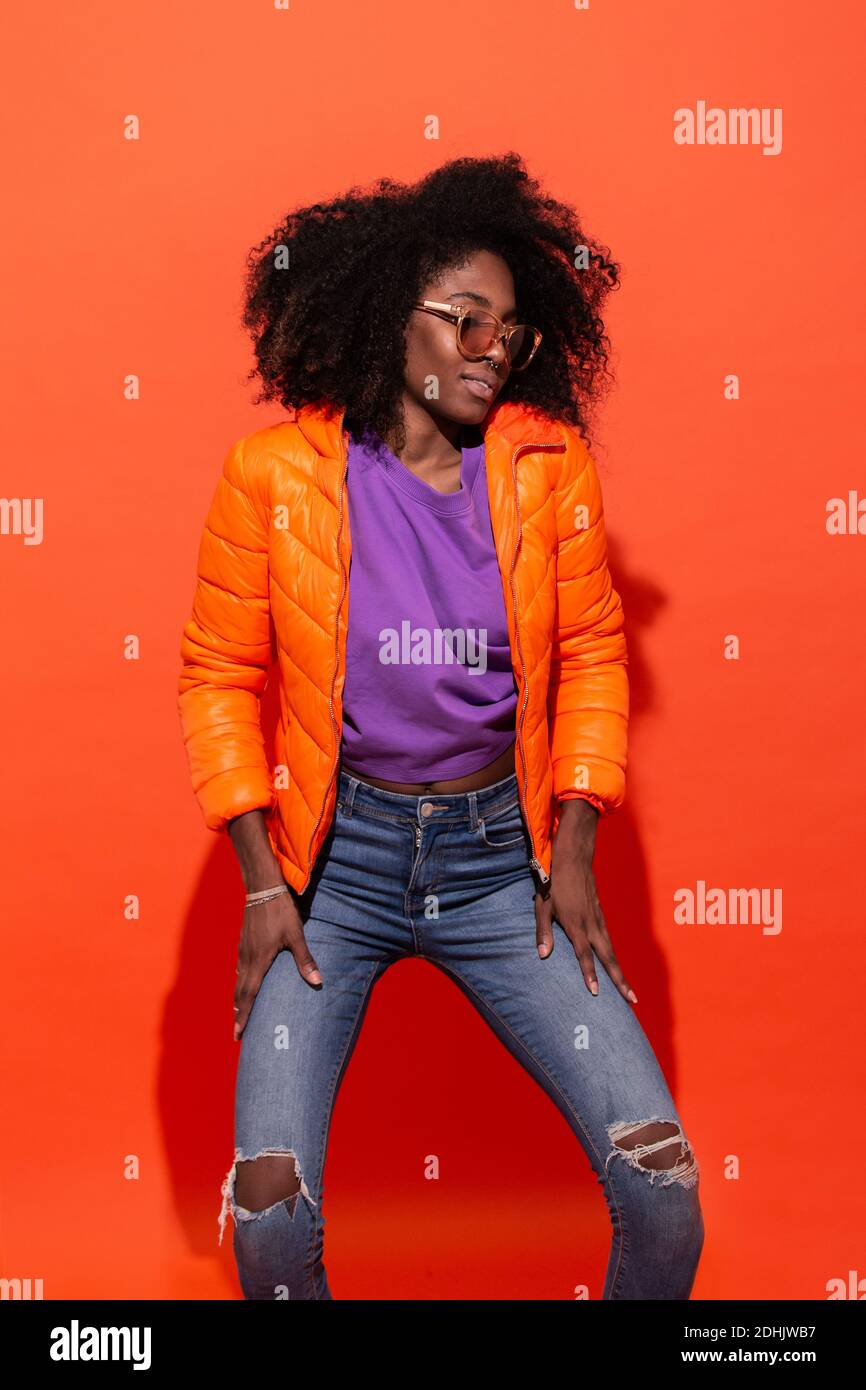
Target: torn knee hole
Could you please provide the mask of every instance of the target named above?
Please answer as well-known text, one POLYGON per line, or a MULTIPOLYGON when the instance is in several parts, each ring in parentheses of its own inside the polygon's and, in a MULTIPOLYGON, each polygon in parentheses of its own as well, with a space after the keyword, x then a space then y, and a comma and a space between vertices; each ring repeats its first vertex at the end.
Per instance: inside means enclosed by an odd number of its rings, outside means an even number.
POLYGON ((235 1188, 235 1197, 238 1205, 249 1211, 259 1212, 283 1200, 299 1195, 301 1182, 294 1156, 288 1153, 271 1153, 252 1160, 242 1160, 238 1161, 235 1188))
POLYGON ((619 1122, 607 1128, 614 1147, 611 1157, 619 1153, 631 1166, 650 1171, 650 1181, 664 1174, 662 1185, 666 1186, 675 1181, 689 1187, 697 1180, 698 1168, 691 1148, 677 1123, 655 1119, 642 1122, 619 1122))
POLYGON ((282 1204, 293 1219, 299 1198, 302 1194, 312 1207, 316 1206, 302 1173, 298 1158, 292 1150, 266 1149, 250 1156, 244 1155, 241 1150, 236 1150, 234 1163, 222 1185, 222 1205, 219 1221, 221 1244, 227 1216, 230 1210, 235 1221, 260 1219, 282 1204))
POLYGON ((615 1140, 617 1147, 629 1152, 639 1150, 637 1160, 641 1167, 657 1169, 673 1167, 682 1150, 682 1141, 677 1139, 679 1127, 672 1122, 642 1125, 615 1140), (662 1144, 662 1140, 672 1140, 675 1142, 662 1144))

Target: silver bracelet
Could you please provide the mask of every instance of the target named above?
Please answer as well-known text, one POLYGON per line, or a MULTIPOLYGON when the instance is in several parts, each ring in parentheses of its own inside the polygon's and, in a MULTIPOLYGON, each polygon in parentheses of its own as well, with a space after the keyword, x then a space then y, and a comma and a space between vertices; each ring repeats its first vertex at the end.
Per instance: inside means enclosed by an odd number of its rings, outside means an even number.
POLYGON ((278 896, 289 892, 288 886, 284 884, 278 886, 252 893, 247 894, 245 899, 246 905, 253 905, 266 902, 278 896))

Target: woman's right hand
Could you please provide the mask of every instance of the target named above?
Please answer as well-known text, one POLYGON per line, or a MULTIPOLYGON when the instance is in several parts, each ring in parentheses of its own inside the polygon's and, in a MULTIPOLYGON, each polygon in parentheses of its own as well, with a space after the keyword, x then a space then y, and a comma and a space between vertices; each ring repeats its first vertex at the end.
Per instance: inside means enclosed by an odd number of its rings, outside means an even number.
POLYGON ((246 906, 239 944, 237 982, 234 996, 235 1014, 234 1041, 242 1036, 254 1002, 264 977, 277 954, 283 949, 291 951, 300 976, 313 986, 324 982, 306 942, 302 918, 290 890, 265 902, 246 906))

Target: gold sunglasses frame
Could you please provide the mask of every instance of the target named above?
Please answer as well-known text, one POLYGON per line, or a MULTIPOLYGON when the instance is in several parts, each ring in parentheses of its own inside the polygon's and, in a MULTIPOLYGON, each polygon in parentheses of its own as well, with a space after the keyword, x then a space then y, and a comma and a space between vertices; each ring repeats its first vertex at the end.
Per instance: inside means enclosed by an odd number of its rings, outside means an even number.
POLYGON ((472 361, 482 361, 499 341, 503 341, 510 371, 520 372, 530 365, 542 340, 541 332, 529 325, 523 324, 507 326, 493 313, 476 305, 464 305, 455 307, 447 303, 426 300, 420 303, 416 303, 413 307, 454 322, 458 348, 466 359, 472 361), (493 337, 485 352, 478 354, 469 354, 464 348, 460 340, 460 331, 462 322, 467 315, 478 312, 486 314, 498 324, 500 329, 493 337), (526 362, 518 367, 512 367, 509 349, 510 337, 520 329, 533 334, 535 340, 526 362))

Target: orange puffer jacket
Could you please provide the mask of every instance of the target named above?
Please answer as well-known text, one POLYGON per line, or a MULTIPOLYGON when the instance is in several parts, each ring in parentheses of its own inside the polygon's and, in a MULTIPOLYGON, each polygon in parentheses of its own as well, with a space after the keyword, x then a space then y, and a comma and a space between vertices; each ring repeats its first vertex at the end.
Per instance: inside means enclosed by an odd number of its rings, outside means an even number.
MULTIPOLYGON (((343 409, 308 405, 236 442, 226 458, 201 536, 192 613, 182 632, 178 705, 193 787, 208 827, 218 832, 249 809, 264 809, 271 845, 288 885, 303 892, 334 814, 341 736, 351 548, 346 487, 348 444, 343 409), (279 664, 280 712, 273 769, 265 751, 259 703, 274 658, 279 664)), ((515 769, 535 868, 542 881, 548 879, 562 796, 583 795, 605 816, 624 799, 629 694, 622 604, 609 576, 601 491, 595 463, 576 430, 503 400, 482 421, 491 525, 502 579, 517 696, 515 769)))

